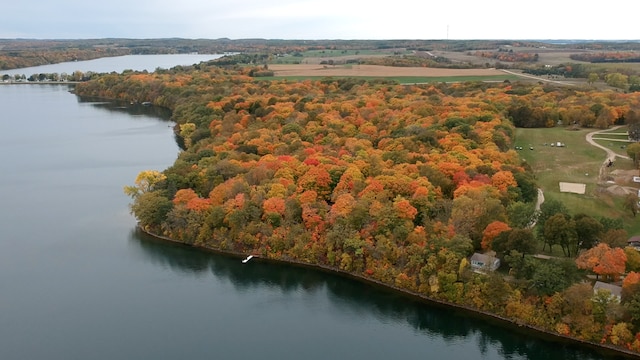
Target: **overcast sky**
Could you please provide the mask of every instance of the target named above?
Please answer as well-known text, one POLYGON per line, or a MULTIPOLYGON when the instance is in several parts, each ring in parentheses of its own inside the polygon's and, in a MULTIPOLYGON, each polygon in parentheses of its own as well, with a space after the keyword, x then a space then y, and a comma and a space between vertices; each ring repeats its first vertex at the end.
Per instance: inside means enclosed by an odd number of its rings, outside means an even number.
POLYGON ((116 37, 121 38, 204 38, 329 39, 569 39, 640 40, 640 29, 636 24, 640 2, 636 0, 611 0, 598 2, 545 0, 529 1, 495 0, 261 0, 9 0, 1 6, 0 38, 76 39, 116 37))

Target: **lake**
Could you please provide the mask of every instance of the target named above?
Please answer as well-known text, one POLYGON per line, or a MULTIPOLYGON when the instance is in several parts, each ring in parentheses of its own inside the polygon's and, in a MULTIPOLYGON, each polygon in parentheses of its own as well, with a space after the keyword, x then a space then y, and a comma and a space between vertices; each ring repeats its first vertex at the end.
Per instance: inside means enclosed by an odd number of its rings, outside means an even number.
POLYGON ((573 346, 544 341, 451 310, 429 306, 355 281, 312 270, 252 261, 244 265, 239 260, 153 239, 137 232, 122 187, 132 183, 139 171, 149 169, 161 170, 171 165, 178 152, 169 121, 155 108, 82 101, 70 92, 68 85, 0 85, 0 212, 0 359, 241 359, 251 357, 263 359, 561 359, 608 359, 596 353, 573 346))
POLYGON ((115 72, 120 73, 125 70, 146 71, 151 72, 158 68, 167 69, 179 65, 191 65, 217 58, 221 56, 217 54, 165 54, 161 55, 130 55, 102 58, 92 60, 84 61, 69 62, 32 67, 8 70, 0 70, 0 77, 5 74, 10 76, 19 75, 24 75, 28 77, 34 74, 62 73, 71 74, 76 71, 80 71, 84 73, 89 71, 97 73, 110 72, 115 72))

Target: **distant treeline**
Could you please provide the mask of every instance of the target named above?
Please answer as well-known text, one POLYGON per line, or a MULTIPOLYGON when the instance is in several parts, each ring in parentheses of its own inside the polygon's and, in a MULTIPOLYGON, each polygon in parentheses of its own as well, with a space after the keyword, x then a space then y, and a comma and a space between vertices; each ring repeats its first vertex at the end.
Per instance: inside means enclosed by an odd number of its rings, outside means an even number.
POLYGON ((640 62, 640 54, 633 52, 602 52, 598 53, 585 53, 571 54, 570 57, 573 60, 589 62, 594 63, 610 63, 633 62, 640 62))
MULTIPOLYGON (((471 51, 495 50, 504 47, 554 48, 593 49, 640 50, 640 44, 633 42, 618 43, 614 42, 592 42, 561 44, 535 41, 491 40, 290 40, 268 39, 182 39, 178 38, 162 39, 128 39, 107 38, 103 39, 59 40, 0 39, 0 70, 4 70, 78 60, 87 60, 103 57, 136 54, 205 53, 251 53, 292 54, 312 50, 362 50, 403 49, 415 52, 441 50, 466 52, 471 51)), ((438 59, 432 59, 439 63, 438 59)))

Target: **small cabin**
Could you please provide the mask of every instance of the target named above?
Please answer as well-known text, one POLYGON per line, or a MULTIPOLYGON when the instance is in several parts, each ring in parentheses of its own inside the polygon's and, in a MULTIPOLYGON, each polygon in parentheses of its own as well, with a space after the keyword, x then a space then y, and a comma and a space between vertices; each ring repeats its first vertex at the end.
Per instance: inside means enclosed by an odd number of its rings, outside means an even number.
POLYGON ((637 236, 633 236, 627 240, 627 245, 637 250, 640 250, 640 236, 636 235, 637 236))
POLYGON ((485 272, 488 271, 494 271, 498 269, 500 265, 500 260, 493 256, 485 254, 475 253, 470 257, 470 262, 471 268, 475 271, 485 272))

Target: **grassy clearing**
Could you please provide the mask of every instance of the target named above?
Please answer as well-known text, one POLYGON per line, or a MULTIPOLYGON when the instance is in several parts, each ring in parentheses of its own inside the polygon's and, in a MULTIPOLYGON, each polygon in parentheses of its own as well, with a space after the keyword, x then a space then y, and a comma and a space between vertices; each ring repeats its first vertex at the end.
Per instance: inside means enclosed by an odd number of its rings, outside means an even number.
MULTIPOLYGON (((517 129, 515 146, 522 146, 524 150, 518 150, 523 160, 529 163, 533 170, 539 185, 543 189, 546 199, 554 199, 563 202, 573 214, 580 213, 585 213, 592 216, 604 216, 623 219, 625 223, 625 229, 631 234, 640 233, 640 221, 634 219, 628 210, 622 208, 622 197, 616 197, 602 191, 597 182, 600 167, 605 159, 604 151, 588 144, 585 139, 586 134, 592 130, 580 130, 574 131, 561 127, 545 129, 517 129), (584 195, 559 192, 559 181, 585 183, 587 187, 584 195), (551 142, 563 142, 565 147, 550 147, 551 142)), ((634 165, 628 160, 617 159, 615 168, 628 169, 634 165)), ((614 142, 604 141, 603 146, 614 142)))
POLYGON ((302 53, 302 57, 332 57, 351 56, 360 55, 364 56, 379 55, 384 55, 388 56, 393 55, 407 55, 413 53, 410 51, 396 49, 392 50, 388 49, 376 50, 368 49, 370 50, 328 50, 324 50, 309 50, 302 53))
POLYGON ((347 59, 353 59, 369 57, 382 57, 398 55, 408 55, 413 53, 409 51, 384 49, 386 50, 310 50, 294 54, 295 55, 281 55, 273 58, 268 62, 271 64, 294 64, 317 63, 323 60, 327 60, 332 59, 338 61, 344 61, 347 59))
POLYGON ((615 72, 628 73, 629 71, 633 71, 637 72, 640 71, 640 63, 597 63, 593 64, 589 64, 590 68, 594 71, 598 71, 615 72))
POLYGON ((620 155, 627 156, 626 149, 626 147, 629 143, 625 141, 618 141, 607 139, 602 139, 594 138, 594 141, 600 145, 604 146, 615 152, 620 155))
POLYGON ((292 81, 317 80, 321 80, 347 78, 353 78, 369 80, 384 79, 397 81, 402 84, 410 84, 431 83, 444 82, 448 83, 455 82, 480 81, 491 82, 501 82, 506 80, 513 81, 517 80, 518 76, 508 75, 501 75, 499 76, 455 76, 441 77, 399 76, 394 77, 382 76, 377 77, 369 76, 335 76, 331 77, 319 76, 282 76, 264 77, 256 78, 260 80, 282 80, 284 79, 292 81))
POLYGON ((622 127, 614 130, 609 130, 595 136, 594 137, 594 141, 600 145, 604 146, 615 152, 620 155, 627 156, 626 150, 626 146, 629 144, 628 140, 627 129, 626 127, 622 127))

